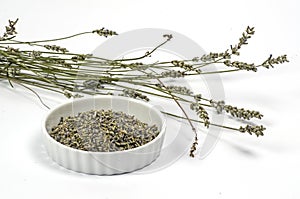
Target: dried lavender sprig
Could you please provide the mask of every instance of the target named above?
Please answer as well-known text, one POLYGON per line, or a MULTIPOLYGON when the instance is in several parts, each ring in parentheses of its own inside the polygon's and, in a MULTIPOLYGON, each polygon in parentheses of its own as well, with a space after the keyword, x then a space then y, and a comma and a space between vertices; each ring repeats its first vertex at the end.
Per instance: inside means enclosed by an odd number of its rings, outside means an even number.
POLYGON ((208 113, 207 112, 203 106, 199 103, 191 103, 190 105, 190 109, 196 111, 196 112, 200 119, 204 122, 204 126, 208 128, 210 124, 209 117, 208 113))
POLYGON ((218 53, 214 53, 210 52, 209 54, 205 54, 201 56, 200 60, 203 62, 205 62, 216 61, 216 60, 221 58, 222 59, 229 59, 231 58, 231 54, 228 51, 230 50, 226 50, 225 52, 218 53))
POLYGON ((167 86, 164 88, 172 92, 178 93, 183 95, 187 95, 188 96, 193 94, 193 92, 191 90, 184 86, 180 86, 170 85, 172 86, 167 86))
POLYGON ((220 114, 224 111, 228 113, 232 116, 238 118, 249 120, 252 118, 256 118, 260 119, 264 116, 258 111, 251 110, 247 110, 243 108, 238 108, 234 106, 228 105, 226 105, 224 101, 216 101, 210 100, 210 102, 211 106, 215 108, 218 114, 220 114))
POLYGON ((164 86, 160 84, 156 84, 157 87, 168 91, 171 92, 177 93, 183 95, 189 96, 193 94, 193 92, 191 90, 184 86, 178 86, 174 85, 164 86))
POLYGON ((130 68, 132 70, 139 70, 137 71, 141 70, 145 70, 148 69, 151 65, 152 64, 148 65, 150 64, 145 64, 141 62, 136 62, 134 63, 127 64, 123 63, 120 63, 120 67, 125 68, 130 68))
POLYGON ((190 71, 192 70, 192 65, 188 64, 187 64, 183 61, 179 60, 181 61, 177 60, 174 60, 170 62, 173 64, 173 65, 184 69, 190 71))
MULTIPOLYGON (((237 61, 225 60, 222 62, 225 66, 237 68, 237 69, 242 70, 257 72, 259 66, 260 67, 264 67, 268 69, 271 67, 274 68, 274 66, 272 65, 278 64, 282 64, 288 62, 287 55, 283 55, 279 56, 276 58, 272 58, 272 55, 270 55, 270 57, 260 65, 256 65, 253 63, 248 63, 237 61)), ((231 72, 229 71, 223 71, 226 72, 231 72)), ((209 74, 207 73, 201 73, 204 74, 209 74)), ((215 62, 218 63, 220 62, 215 62)), ((234 71, 236 70, 231 70, 234 71)), ((220 61, 219 59, 218 61, 220 61)), ((220 70, 219 72, 221 72, 220 70)))
POLYGON ((164 78, 168 77, 175 78, 180 78, 185 76, 184 72, 172 70, 168 71, 166 71, 161 73, 161 76, 164 78))
MULTIPOLYGON (((254 134, 258 136, 256 137, 262 136, 264 135, 263 131, 267 130, 266 129, 264 126, 260 125, 251 125, 241 126, 238 128, 231 127, 217 124, 213 123, 210 123, 211 126, 214 126, 230 130, 235 131, 237 131, 241 133, 246 133, 246 132, 250 134, 250 135, 254 134)), ((167 112, 162 111, 162 113, 163 113, 169 116, 182 119, 186 119, 187 118, 177 115, 167 112)), ((197 143, 198 145, 198 140, 196 136, 195 139, 195 140, 191 148, 191 149, 194 153, 197 143)), ((194 119, 189 119, 193 122, 199 123, 203 123, 205 122, 194 119)), ((192 155, 189 156, 193 157, 192 155)))
MULTIPOLYGON (((97 33, 98 35, 106 37, 108 36, 119 35, 114 31, 109 30, 102 28, 104 29, 99 29, 91 31, 83 32, 68 36, 59 38, 51 39, 40 40, 32 41, 28 41, 24 42, 20 41, 12 40, 15 36, 17 33, 14 26, 17 24, 18 18, 17 20, 13 22, 14 21, 9 20, 10 25, 9 26, 13 25, 13 27, 9 27, 12 29, 9 31, 12 32, 12 31, 11 30, 15 30, 13 32, 13 36, 8 38, 4 37, 0 37, 0 39, 1 44, 26 44, 32 46, 43 46, 38 44, 39 43, 43 43, 57 41, 64 40, 80 36, 82 35, 91 34, 97 33), (2 43, 1 41, 8 41, 8 43, 2 43)), ((4 33, 4 35, 9 35, 8 33, 4 33)), ((8 29, 7 26, 6 29, 8 29)), ((100 57, 95 57, 98 58, 100 57)))
POLYGON ((171 63, 172 64, 177 67, 184 69, 186 71, 193 71, 199 74, 200 72, 201 74, 201 70, 193 67, 193 65, 189 64, 188 65, 185 61, 179 60, 175 60, 171 61, 171 63))
POLYGON ((93 32, 91 33, 95 33, 99 35, 100 36, 109 37, 107 36, 119 35, 114 31, 106 29, 103 27, 103 28, 91 31, 93 32))
POLYGON ((242 70, 257 72, 257 66, 253 63, 249 64, 244 62, 236 61, 231 62, 230 60, 226 60, 223 62, 226 66, 230 67, 234 67, 239 69, 242 70))
POLYGON ((122 94, 118 94, 121 96, 131 97, 131 98, 144 100, 145 101, 149 101, 149 98, 147 96, 135 91, 132 89, 124 89, 122 94))
POLYGON ((230 105, 226 105, 225 104, 224 109, 227 113, 229 113, 234 117, 240 118, 244 119, 249 120, 252 118, 256 118, 261 119, 263 116, 260 112, 256 111, 245 110, 244 108, 238 108, 230 105))
POLYGON ((232 46, 232 45, 230 46, 231 50, 231 54, 236 55, 240 55, 240 52, 239 51, 243 45, 247 45, 248 43, 248 39, 249 39, 254 35, 255 31, 254 32, 254 27, 251 27, 247 26, 246 31, 242 33, 242 37, 239 39, 239 43, 236 45, 232 46))
POLYGON ((240 55, 240 53, 239 51, 243 45, 247 45, 248 43, 248 39, 249 39, 254 35, 255 31, 254 32, 254 27, 251 27, 247 26, 246 30, 242 33, 242 37, 240 37, 239 42, 238 44, 230 46, 230 49, 228 49, 223 52, 219 53, 215 53, 211 52, 208 54, 206 54, 202 55, 200 59, 195 59, 193 60, 198 61, 200 60, 203 62, 215 61, 219 61, 223 59, 231 59, 231 55, 240 55))
POLYGON ((258 126, 253 126, 247 125, 244 127, 240 127, 239 131, 242 133, 246 133, 246 132, 250 134, 250 135, 255 134, 257 137, 262 136, 264 135, 263 131, 267 129, 263 126, 262 125, 258 126))
MULTIPOLYGON (((194 68, 198 68, 206 66, 213 63, 218 63, 222 60, 226 60, 222 62, 220 62, 228 66, 237 68, 241 70, 253 71, 256 72, 258 67, 253 64, 249 64, 244 62, 240 62, 236 61, 232 62, 230 60, 232 55, 240 55, 239 51, 243 45, 247 45, 248 43, 248 39, 249 39, 254 35, 255 31, 254 32, 254 27, 249 27, 248 25, 245 32, 243 32, 242 36, 239 40, 238 44, 233 46, 231 44, 230 49, 228 49, 224 52, 220 53, 211 53, 203 55, 199 60, 199 58, 195 58, 192 60, 197 61, 201 60, 203 63, 197 65, 199 66, 194 68)), ((200 74, 212 74, 217 73, 232 72, 239 71, 237 70, 226 70, 226 71, 206 72, 200 74)))
POLYGON ((9 20, 9 25, 7 26, 5 26, 5 31, 2 37, 0 35, 0 41, 3 41, 11 39, 17 34, 16 29, 16 27, 15 27, 18 21, 18 17, 15 21, 11 20, 9 20))
POLYGON ((263 62, 262 66, 268 69, 270 68, 268 67, 273 67, 271 68, 275 67, 273 65, 277 64, 281 64, 287 62, 289 62, 287 58, 287 55, 283 55, 279 56, 276 58, 272 58, 272 55, 270 55, 270 56, 267 60, 263 62))
POLYGON ((57 51, 55 52, 60 52, 64 53, 69 52, 67 49, 56 45, 44 45, 44 47, 48 50, 57 51))
POLYGON ((190 149, 190 153, 189 156, 193 158, 195 157, 195 151, 197 150, 198 140, 197 134, 194 138, 194 141, 190 149))

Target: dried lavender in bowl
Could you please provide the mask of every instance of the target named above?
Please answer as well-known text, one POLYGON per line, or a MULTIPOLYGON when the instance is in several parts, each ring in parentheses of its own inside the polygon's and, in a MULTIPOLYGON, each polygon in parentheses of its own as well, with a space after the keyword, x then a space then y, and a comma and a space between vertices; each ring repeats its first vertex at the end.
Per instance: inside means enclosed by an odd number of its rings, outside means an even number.
POLYGON ((80 150, 96 152, 108 152, 121 151, 135 148, 144 145, 154 139, 159 133, 158 127, 155 125, 149 125, 146 123, 142 122, 133 116, 126 114, 123 112, 115 112, 111 110, 90 110, 92 111, 82 112, 73 117, 61 118, 59 124, 51 129, 50 136, 62 144, 80 150))

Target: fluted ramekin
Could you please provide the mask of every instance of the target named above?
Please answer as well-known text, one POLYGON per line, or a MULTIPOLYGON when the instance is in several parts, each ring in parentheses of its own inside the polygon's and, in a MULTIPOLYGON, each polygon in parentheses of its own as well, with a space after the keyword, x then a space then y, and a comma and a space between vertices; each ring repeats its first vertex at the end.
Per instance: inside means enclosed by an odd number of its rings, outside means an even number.
POLYGON ((71 170, 88 174, 107 175, 118 174, 135 171, 144 167, 150 164, 159 156, 162 146, 164 140, 166 124, 165 118, 160 111, 150 104, 142 101, 120 96, 99 96, 80 99, 60 105, 49 112, 43 121, 43 125, 42 129, 43 135, 43 140, 47 151, 49 155, 55 162, 64 167, 71 170), (138 119, 151 125, 156 124, 160 132, 156 138, 146 144, 136 148, 122 151, 110 152, 92 152, 79 150, 63 145, 52 138, 49 134, 51 128, 57 125, 61 117, 75 116, 77 113, 93 110, 100 110, 100 109, 117 111, 121 111, 128 114, 133 115, 138 119))

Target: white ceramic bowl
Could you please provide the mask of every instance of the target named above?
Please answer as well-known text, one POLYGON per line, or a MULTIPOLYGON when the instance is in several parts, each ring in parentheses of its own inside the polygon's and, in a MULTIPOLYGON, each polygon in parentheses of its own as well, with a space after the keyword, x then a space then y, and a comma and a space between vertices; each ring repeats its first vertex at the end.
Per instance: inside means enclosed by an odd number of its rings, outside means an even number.
POLYGON ((148 103, 142 101, 120 96, 98 96, 96 97, 86 98, 75 100, 71 102, 63 104, 52 110, 47 115, 43 122, 43 138, 46 149, 50 157, 61 166, 71 170, 90 174, 107 175, 117 174, 129 172, 142 168, 150 164, 159 156, 162 146, 165 134, 166 122, 164 116, 158 110, 148 103), (121 111, 128 114, 133 115, 138 119, 151 125, 156 124, 160 131, 159 135, 150 142, 142 146, 132 149, 123 151, 111 152, 91 152, 79 150, 63 145, 52 138, 49 134, 50 129, 57 125, 61 117, 74 116, 78 113, 91 110, 100 110, 100 109, 117 111, 121 111))

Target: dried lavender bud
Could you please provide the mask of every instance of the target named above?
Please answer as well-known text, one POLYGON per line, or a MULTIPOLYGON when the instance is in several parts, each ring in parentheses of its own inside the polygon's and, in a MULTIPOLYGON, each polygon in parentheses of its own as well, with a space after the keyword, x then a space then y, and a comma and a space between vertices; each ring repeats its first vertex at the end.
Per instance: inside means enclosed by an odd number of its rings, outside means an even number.
POLYGON ((196 111, 197 114, 199 118, 203 120, 204 124, 204 126, 208 128, 210 124, 209 117, 207 111, 205 110, 201 104, 197 103, 191 103, 190 105, 190 109, 196 111))
POLYGON ((261 119, 263 116, 260 112, 251 110, 247 110, 243 108, 239 108, 229 105, 225 105, 225 102, 223 101, 217 101, 210 100, 210 102, 211 106, 215 108, 218 114, 222 113, 223 111, 223 110, 228 113, 232 115, 231 116, 244 119, 249 120, 252 118, 256 118, 261 119))
POLYGON ((244 108, 240 108, 234 107, 230 105, 226 105, 223 107, 226 112, 231 114, 233 117, 242 118, 248 120, 250 120, 252 118, 256 118, 260 119, 264 116, 262 114, 257 111, 255 111, 245 110, 244 108))
POLYGON ((227 49, 225 52, 221 53, 214 53, 210 52, 209 54, 201 55, 203 56, 199 59, 203 62, 215 61, 217 59, 221 59, 219 58, 226 59, 230 59, 231 57, 227 49))
POLYGON ((5 31, 4 37, 8 35, 13 35, 17 34, 15 26, 18 20, 17 18, 16 21, 9 20, 9 26, 4 27, 6 28, 6 33, 5 31))
POLYGON ((146 65, 141 62, 137 62, 135 63, 131 63, 126 66, 128 67, 135 70, 145 70, 149 68, 149 65, 146 65))
POLYGON ((198 141, 197 135, 196 137, 195 135, 194 141, 190 149, 190 157, 193 157, 194 159, 195 155, 196 154, 194 154, 197 149, 198 141))
POLYGON ((193 93, 191 90, 183 86, 178 86, 170 85, 172 86, 167 86, 163 88, 167 90, 169 90, 167 91, 178 93, 184 95, 192 95, 193 93))
POLYGON ((170 41, 173 37, 173 35, 171 34, 165 34, 162 36, 167 38, 167 41, 170 41))
POLYGON ((120 112, 115 112, 111 110, 94 110, 80 113, 73 117, 61 118, 59 123, 57 126, 53 127, 49 134, 53 138, 60 143, 73 148, 86 151, 101 152, 106 152, 121 151, 135 148, 143 145, 153 140, 159 133, 158 129, 156 125, 151 126, 138 120, 133 116, 120 112))
POLYGON ((1 38, 0 36, 0 41, 2 41, 10 39, 16 35, 17 34, 15 26, 18 21, 18 19, 14 20, 16 21, 9 20, 9 25, 7 26, 5 26, 5 32, 1 38))
POLYGON ((202 97, 202 95, 200 94, 196 94, 198 95, 194 95, 194 98, 196 101, 197 102, 201 101, 202 97))
POLYGON ((254 27, 249 27, 249 26, 247 27, 245 32, 243 32, 242 36, 239 40, 239 43, 237 45, 233 46, 231 44, 231 54, 237 55, 241 54, 239 52, 240 48, 244 45, 245 45, 249 44, 247 43, 248 39, 250 39, 253 34, 254 36, 255 30, 254 32, 254 27))
POLYGON ((208 53, 210 54, 205 54, 201 56, 200 60, 203 62, 208 62, 213 60, 212 55, 212 53, 208 53))
POLYGON ((232 58, 231 57, 230 53, 229 53, 227 49, 225 52, 221 53, 219 53, 219 58, 228 59, 232 58))
POLYGON ((136 99, 140 99, 145 101, 149 101, 150 100, 147 96, 135 91, 131 89, 124 89, 122 94, 119 94, 119 96, 123 96, 130 97, 136 99))
POLYGON ((170 62, 175 66, 182 68, 188 71, 193 71, 193 69, 192 65, 188 64, 187 64, 183 61, 174 60, 170 62))
POLYGON ((245 133, 246 132, 250 134, 250 135, 255 134, 256 134, 257 137, 265 135, 264 134, 263 132, 266 128, 265 127, 261 125, 262 126, 253 126, 247 125, 244 127, 241 126, 239 130, 241 133, 245 133))
POLYGON ((264 67, 268 69, 270 68, 268 67, 273 67, 271 68, 275 67, 272 65, 277 64, 281 64, 286 62, 290 62, 287 59, 287 55, 278 56, 277 58, 272 58, 272 55, 270 55, 270 57, 261 65, 264 67))
POLYGON ((72 67, 72 65, 68 63, 63 59, 56 58, 58 59, 53 58, 52 59, 48 59, 46 60, 50 63, 58 64, 66 68, 67 68, 71 69, 72 67))
POLYGON ((103 27, 103 28, 92 31, 92 33, 95 33, 99 35, 100 36, 109 37, 107 36, 119 35, 114 31, 113 31, 106 29, 103 27))
POLYGON ((40 57, 42 53, 38 51, 31 51, 29 54, 29 56, 36 59, 40 57))
POLYGON ((128 68, 136 70, 145 70, 150 67, 148 66, 150 65, 146 65, 141 62, 136 62, 134 63, 126 64, 122 63, 118 64, 120 65, 120 67, 124 68, 128 68))
POLYGON ((48 50, 57 51, 55 52, 60 52, 64 53, 69 52, 67 49, 56 45, 46 45, 42 46, 44 47, 48 50))
POLYGON ((80 54, 82 55, 77 55, 72 57, 71 60, 74 62, 83 61, 90 55, 80 54))
POLYGON ((221 114, 224 109, 225 102, 223 101, 218 101, 216 102, 212 100, 210 100, 210 102, 211 106, 215 108, 218 114, 221 114))
POLYGON ((232 67, 239 68, 237 69, 243 70, 252 71, 256 72, 257 70, 257 66, 256 66, 253 64, 254 63, 250 64, 243 62, 236 61, 232 62, 229 60, 225 60, 223 63, 227 66, 232 67))
POLYGON ((161 76, 165 78, 165 77, 169 77, 176 78, 184 77, 184 72, 172 70, 168 71, 166 71, 161 73, 161 76))

